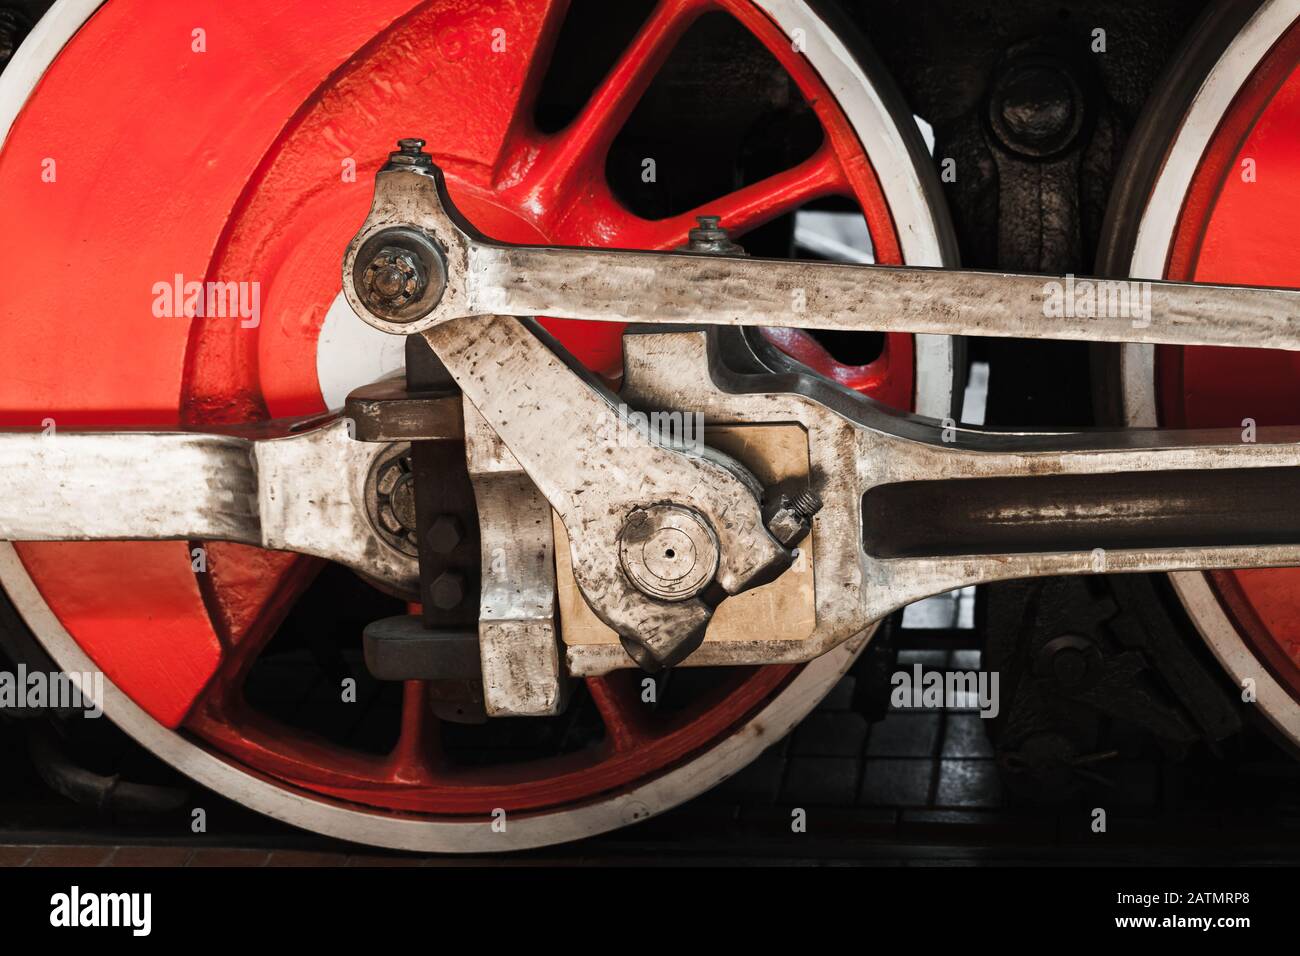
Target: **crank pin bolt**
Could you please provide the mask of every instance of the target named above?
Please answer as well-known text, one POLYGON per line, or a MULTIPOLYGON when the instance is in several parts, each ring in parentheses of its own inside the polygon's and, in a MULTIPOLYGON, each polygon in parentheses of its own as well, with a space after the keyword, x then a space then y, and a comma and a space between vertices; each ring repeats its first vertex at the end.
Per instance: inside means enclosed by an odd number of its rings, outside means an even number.
POLYGON ((720 552, 716 534, 702 516, 690 508, 668 504, 658 504, 633 511, 626 520, 619 541, 621 565, 626 576, 641 593, 666 601, 683 601, 698 595, 712 580, 717 570, 720 552))
POLYGON ((418 256, 414 252, 394 246, 386 246, 377 253, 367 266, 363 278, 362 292, 369 304, 386 309, 398 309, 421 296, 428 286, 428 275, 418 256))

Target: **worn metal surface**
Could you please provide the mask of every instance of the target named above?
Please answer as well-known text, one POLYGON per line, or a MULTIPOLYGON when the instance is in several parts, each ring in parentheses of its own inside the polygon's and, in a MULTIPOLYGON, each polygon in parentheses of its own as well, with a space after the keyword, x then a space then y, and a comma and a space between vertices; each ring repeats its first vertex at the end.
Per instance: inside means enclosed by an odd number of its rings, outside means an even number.
POLYGON ((725 594, 735 594, 772 578, 789 563, 789 553, 766 532, 754 483, 720 458, 691 454, 660 445, 627 418, 627 410, 570 370, 544 342, 515 318, 488 317, 431 328, 424 334, 472 403, 502 439, 569 529, 575 577, 594 610, 625 639, 626 650, 644 666, 655 668, 674 664, 700 644, 713 607, 698 597, 668 603, 643 594, 620 569, 616 546, 627 517, 636 509, 673 502, 691 508, 710 523, 721 544, 715 584, 725 594))
MULTIPOLYGON (((1261 510, 1288 511, 1293 498, 1261 504, 1244 512, 1239 526, 1227 504, 1195 543, 1190 539, 1202 525, 1182 519, 1190 498, 1168 491, 1181 472, 1204 472, 1226 496, 1238 482, 1258 488, 1259 469, 1293 468, 1300 463, 1300 431, 1260 430, 1255 443, 1244 443, 1238 430, 1189 433, 1154 430, 1044 434, 988 433, 891 413, 870 402, 817 380, 729 373, 710 353, 707 332, 636 334, 627 338, 628 377, 636 392, 627 399, 654 406, 700 409, 711 422, 768 420, 801 423, 808 431, 812 471, 825 506, 816 515, 817 630, 807 641, 755 642, 755 648, 729 648, 737 656, 749 651, 768 661, 808 659, 890 612, 922 597, 974 583, 1049 575, 1231 566, 1286 566, 1300 561, 1300 530, 1293 519, 1265 535, 1259 534, 1261 510), (962 546, 951 547, 943 535, 929 537, 946 498, 955 510, 974 508, 966 491, 999 492, 980 504, 985 526, 968 532, 962 546), (924 481, 924 505, 906 513, 910 521, 891 525, 889 514, 862 511, 906 494, 924 481), (1125 498, 1090 495, 1052 504, 1065 476, 1078 489, 1093 483, 1130 489, 1125 498), (991 529, 1013 537, 993 547, 978 537, 991 529), (905 546, 907 557, 887 556, 905 546), (673 375, 653 374, 670 367, 673 375)), ((1200 518, 1205 518, 1206 496, 1199 495, 1200 518)))
POLYGON ((699 514, 680 506, 659 504, 633 511, 627 518, 619 539, 620 563, 624 572, 642 592, 666 601, 686 600, 700 593, 714 577, 718 562, 718 541, 710 526, 699 514))
POLYGON ((445 182, 439 169, 396 162, 391 160, 377 175, 375 197, 368 220, 348 247, 343 270, 344 294, 355 312, 379 328, 396 333, 426 330, 425 338, 465 394, 511 450, 570 530, 575 576, 594 609, 624 638, 628 652, 646 667, 657 668, 676 663, 701 642, 713 607, 702 599, 666 603, 643 594, 620 570, 612 554, 626 518, 637 508, 670 501, 691 507, 711 523, 724 548, 715 581, 723 593, 736 593, 777 574, 789 561, 789 554, 765 531, 755 489, 728 466, 662 446, 630 424, 612 398, 583 381, 517 319, 502 315, 469 322, 435 324, 427 318, 395 320, 369 311, 360 280, 371 248, 395 230, 416 229, 442 252, 447 279, 438 304, 461 308, 468 302, 468 251, 463 240, 470 228, 445 198, 445 182), (544 423, 536 416, 547 408, 544 423))
POLYGON ((163 539, 210 538, 256 543, 263 536, 252 442, 242 438, 215 435, 144 432, 68 433, 12 432, 0 435, 0 480, 3 484, 7 512, 0 517, 0 537, 9 540, 163 539))
POLYGON ((543 716, 561 713, 568 699, 569 681, 561 662, 556 614, 556 580, 551 508, 522 467, 472 405, 465 403, 466 460, 478 507, 482 561, 478 634, 484 703, 488 716, 543 716))
POLYGON ((402 615, 372 622, 363 631, 363 652, 367 670, 377 679, 392 681, 416 680, 479 681, 478 636, 472 629, 464 631, 426 629, 416 615, 402 615))
POLYGON ((320 427, 277 438, 179 432, 0 432, 0 539, 15 541, 82 540, 224 540, 313 555, 341 563, 400 592, 415 592, 416 561, 379 537, 366 514, 365 485, 373 461, 389 447, 351 440, 345 420, 334 420, 320 427))
MULTIPOLYGON (((710 609, 702 602, 647 602, 635 568, 619 574, 612 545, 633 509, 669 501, 689 503, 682 491, 703 487, 684 465, 651 441, 628 440, 622 412, 509 315, 559 314, 577 318, 693 323, 913 329, 928 332, 1300 347, 1300 292, 1169 284, 1056 286, 1064 312, 1074 315, 1076 293, 1114 295, 1069 318, 1046 307, 1053 287, 1041 277, 760 261, 722 256, 549 249, 492 244, 477 237, 454 210, 438 169, 388 168, 380 172, 371 217, 350 246, 344 289, 355 308, 364 304, 347 282, 357 253, 387 231, 407 225, 428 232, 448 258, 448 287, 441 303, 423 319, 400 326, 359 309, 369 323, 390 331, 419 330, 546 495, 569 529, 576 579, 591 604, 641 663, 675 663, 700 644, 710 609)), ((1222 566, 1278 566, 1300 558, 1300 527, 1260 513, 1217 515, 1206 525, 1214 496, 1244 484, 1241 468, 1293 467, 1299 461, 1293 435, 1244 445, 1239 434, 1004 435, 946 428, 927 420, 891 414, 823 382, 751 378, 750 395, 726 397, 710 371, 704 333, 638 337, 658 350, 638 375, 630 346, 628 379, 648 383, 650 393, 628 398, 640 407, 686 409, 737 422, 800 421, 807 429, 825 508, 816 518, 824 546, 818 600, 818 639, 798 643, 797 660, 825 649, 915 599, 969 584, 1037 575, 1222 566), (1196 472, 1202 485, 1195 501, 1172 492, 1177 480, 1158 477, 1158 471, 1196 472)), ((698 509, 718 531, 722 590, 737 593, 726 573, 740 542, 718 518, 735 519, 725 498, 698 509)), ((769 558, 747 569, 744 585, 774 566, 769 558)), ((707 479, 719 492, 729 486, 727 468, 707 479)), ((753 508, 754 491, 731 498, 753 508)))
POLYGON ((347 396, 343 416, 353 423, 353 435, 357 440, 371 442, 391 442, 430 439, 458 440, 464 435, 459 393, 422 392, 409 390, 401 378, 394 377, 355 389, 347 396))
MULTIPOLYGON (((753 648, 764 640, 799 641, 811 636, 816 624, 814 561, 817 545, 814 533, 798 544, 798 556, 789 569, 774 581, 726 599, 716 608, 700 647, 678 666, 738 665, 763 662, 763 653, 753 648)), ((723 425, 703 430, 706 444, 745 462, 766 489, 774 489, 771 496, 799 495, 808 485, 810 468, 807 433, 797 424, 773 425, 723 425)), ((555 519, 557 580, 563 638, 569 673, 581 677, 633 666, 620 644, 618 636, 593 613, 573 581, 567 536, 562 523, 555 519)))
POLYGON ((935 334, 1300 349, 1300 291, 1172 283, 1149 283, 1001 273, 696 256, 684 254, 504 247, 473 242, 468 247, 469 272, 463 305, 436 309, 422 322, 480 313, 521 315, 560 314, 580 319, 653 323, 744 325, 859 331, 906 331, 935 334), (1062 315, 1052 314, 1059 298, 1062 315))
POLYGON ((505 245, 484 240, 454 209, 438 169, 388 168, 378 174, 375 203, 366 225, 350 245, 345 262, 345 293, 357 314, 374 326, 395 333, 415 333, 464 317, 559 315, 574 319, 657 324, 706 324, 877 331, 1187 345, 1213 345, 1300 350, 1300 291, 1166 282, 1138 283, 1116 280, 763 259, 684 253, 660 253, 505 245), (445 256, 448 281, 440 301, 417 320, 398 322, 368 311, 351 278, 360 254, 379 236, 406 225, 429 234, 445 256))

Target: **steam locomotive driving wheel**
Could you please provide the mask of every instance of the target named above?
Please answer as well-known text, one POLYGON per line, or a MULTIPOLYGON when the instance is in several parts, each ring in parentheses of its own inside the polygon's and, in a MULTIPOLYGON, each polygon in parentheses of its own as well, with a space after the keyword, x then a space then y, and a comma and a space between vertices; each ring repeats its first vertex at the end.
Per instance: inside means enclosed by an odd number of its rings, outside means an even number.
MULTIPOLYGON (((598 3, 456 4, 394 0, 316 4, 307 18, 296 3, 139 5, 113 1, 56 3, 2 76, 0 118, 8 133, 0 163, 10 246, 25 248, 6 286, 3 426, 61 431, 96 426, 221 428, 320 415, 403 361, 402 340, 367 329, 342 302, 338 262, 370 203, 373 178, 400 133, 419 132, 473 226, 500 241, 668 250, 685 244, 699 214, 717 215, 735 241, 763 228, 780 249, 796 210, 817 202, 862 212, 877 262, 949 265, 951 247, 915 125, 870 60, 804 3, 667 0, 613 16, 598 3), (703 133, 675 111, 681 96, 696 110, 721 97, 744 104, 742 126, 703 133), (229 311, 195 315, 189 283, 233 282, 229 311), (683 127, 692 141, 637 152, 634 126, 683 127)), ((146 748, 221 794, 301 827, 373 845, 444 851, 505 849, 557 842, 619 826, 680 803, 736 771, 813 707, 849 665, 859 644, 843 645, 807 664, 702 670, 667 689, 672 706, 650 707, 630 670, 586 677, 559 716, 498 718, 480 726, 440 722, 426 680, 374 685, 359 658, 365 619, 407 610, 399 601, 316 557, 199 539, 174 541, 18 542, 1 546, 2 586, 43 648, 69 673, 101 668, 109 680, 105 712, 146 748), (333 729, 359 723, 383 725, 362 745, 333 729), (316 681, 315 707, 289 709, 316 681), (360 699, 347 698, 344 680, 361 676, 360 699)), ((946 414, 954 366, 947 338, 891 334, 864 360, 837 361, 810 336, 795 332, 779 340, 805 363, 897 407, 946 414)), ((619 327, 558 319, 546 324, 583 364, 611 381, 622 372, 619 327)))

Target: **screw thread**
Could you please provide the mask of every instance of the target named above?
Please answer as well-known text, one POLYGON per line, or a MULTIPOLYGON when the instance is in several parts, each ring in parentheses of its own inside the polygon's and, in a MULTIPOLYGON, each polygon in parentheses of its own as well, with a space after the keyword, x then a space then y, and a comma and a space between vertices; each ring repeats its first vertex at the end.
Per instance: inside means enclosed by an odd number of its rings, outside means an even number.
POLYGON ((814 491, 810 490, 796 496, 790 504, 791 509, 797 514, 805 518, 811 518, 823 508, 823 502, 814 491))

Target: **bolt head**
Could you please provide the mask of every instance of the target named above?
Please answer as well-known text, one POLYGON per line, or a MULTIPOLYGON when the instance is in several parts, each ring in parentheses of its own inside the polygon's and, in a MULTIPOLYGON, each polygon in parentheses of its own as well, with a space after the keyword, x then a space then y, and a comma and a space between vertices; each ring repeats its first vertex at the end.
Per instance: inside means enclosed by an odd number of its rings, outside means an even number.
POLYGON ((463 603, 465 596, 465 580, 463 575, 454 571, 446 571, 439 575, 432 584, 430 588, 430 595, 433 605, 440 610, 449 611, 458 607, 463 603))
POLYGON ((821 508, 820 498, 810 490, 792 500, 782 493, 767 519, 767 529, 783 547, 792 548, 803 540, 812 528, 812 518, 821 508))
POLYGON ((390 301, 395 300, 404 293, 409 274, 397 265, 373 263, 371 283, 375 293, 390 301))
POLYGON ((364 241, 356 251, 350 270, 351 294, 355 297, 354 305, 363 316, 369 314, 385 322, 403 324, 416 321, 434 309, 447 291, 448 280, 446 254, 431 235, 413 227, 395 226, 378 232, 364 241))
POLYGON ((461 542, 464 536, 463 524, 456 515, 444 514, 436 517, 430 526, 426 536, 426 543, 430 550, 436 553, 444 555, 450 554, 461 542))
POLYGON ((743 248, 732 240, 727 230, 721 226, 721 218, 717 216, 701 215, 696 217, 698 226, 689 231, 687 244, 681 250, 702 254, 713 254, 733 256, 742 256, 746 254, 743 248))
POLYGON ((431 156, 424 151, 425 139, 412 137, 397 140, 398 149, 389 154, 387 168, 406 168, 431 169, 433 165, 431 156))

